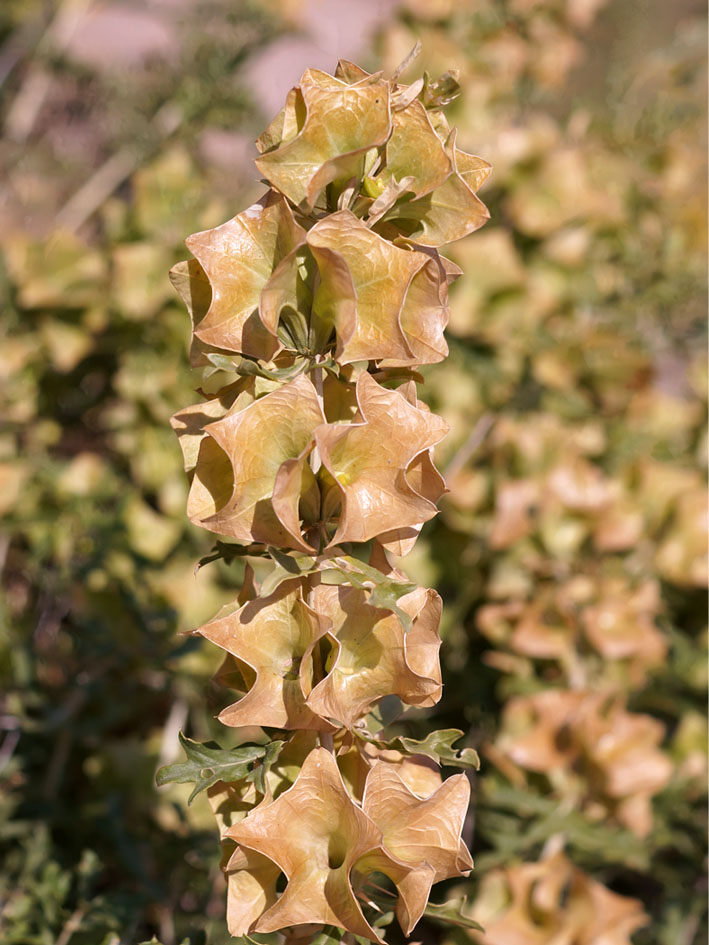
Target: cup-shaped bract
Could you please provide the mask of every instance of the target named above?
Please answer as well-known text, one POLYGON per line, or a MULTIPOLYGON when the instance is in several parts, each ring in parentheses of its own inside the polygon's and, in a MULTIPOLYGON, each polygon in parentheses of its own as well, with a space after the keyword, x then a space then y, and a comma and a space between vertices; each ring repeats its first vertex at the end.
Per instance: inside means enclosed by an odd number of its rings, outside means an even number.
POLYGON ((288 197, 295 206, 309 210, 314 207, 324 188, 333 181, 343 183, 351 178, 363 176, 367 152, 384 144, 391 133, 390 84, 380 77, 366 75, 358 82, 351 85, 316 69, 308 69, 289 95, 284 108, 257 142, 261 154, 255 165, 273 187, 288 197))
MULTIPOLYGON (((308 547, 300 535, 292 530, 293 516, 285 522, 278 516, 272 501, 277 478, 284 464, 297 459, 312 446, 315 429, 322 424, 324 418, 316 390, 307 375, 300 376, 240 409, 234 409, 221 419, 204 426, 206 436, 200 446, 188 500, 188 515, 192 521, 212 531, 238 539, 307 551, 308 547)), ((282 504, 298 502, 298 496, 282 497, 282 504)), ((291 489, 290 477, 285 477, 284 488, 291 489)))
POLYGON ((301 662, 326 631, 327 626, 304 601, 302 581, 283 582, 273 594, 247 602, 235 612, 209 622, 199 629, 200 634, 226 651, 247 667, 242 676, 254 677, 247 693, 241 700, 221 711, 219 720, 229 726, 263 726, 281 729, 312 729, 328 731, 333 728, 307 706, 300 684, 301 662))
POLYGON ((267 331, 259 315, 259 304, 262 290, 281 260, 303 241, 305 231, 296 223, 286 199, 270 191, 264 198, 229 221, 213 229, 193 234, 185 242, 202 268, 211 288, 211 301, 205 315, 194 327, 195 336, 202 342, 214 347, 268 360, 277 351, 277 342, 267 331))
POLYGON ((331 544, 349 541, 364 542, 378 535, 426 522, 438 512, 431 496, 418 492, 406 474, 421 454, 426 452, 443 438, 449 427, 440 417, 411 404, 400 392, 384 389, 366 372, 361 374, 357 382, 357 398, 359 417, 356 422, 322 425, 315 432, 316 443, 323 463, 339 487, 342 499, 342 515, 331 544))
POLYGON ((331 924, 376 941, 382 941, 364 916, 353 889, 350 875, 357 861, 372 851, 381 849, 382 833, 353 800, 344 784, 333 755, 325 749, 317 748, 308 755, 293 786, 273 802, 256 809, 227 832, 242 847, 261 854, 277 865, 289 879, 286 889, 276 903, 259 917, 252 927, 253 932, 272 932, 286 927, 318 923, 331 924))
POLYGON ((375 233, 349 210, 341 210, 322 219, 308 231, 307 242, 318 264, 320 280, 312 303, 320 320, 333 325, 337 342, 335 357, 343 364, 364 360, 384 360, 395 365, 413 365, 442 360, 448 352, 442 333, 448 320, 446 273, 437 258, 409 247, 398 246, 375 233))
POLYGON ((432 706, 441 696, 441 680, 438 652, 440 645, 438 633, 441 605, 437 593, 419 588, 399 599, 399 606, 412 620, 411 630, 406 631, 397 615, 391 611, 370 606, 367 591, 353 587, 321 585, 313 590, 313 608, 330 623, 328 638, 333 648, 329 672, 313 689, 307 697, 307 705, 324 719, 332 719, 349 729, 361 720, 376 702, 385 696, 395 695, 409 705, 432 706))

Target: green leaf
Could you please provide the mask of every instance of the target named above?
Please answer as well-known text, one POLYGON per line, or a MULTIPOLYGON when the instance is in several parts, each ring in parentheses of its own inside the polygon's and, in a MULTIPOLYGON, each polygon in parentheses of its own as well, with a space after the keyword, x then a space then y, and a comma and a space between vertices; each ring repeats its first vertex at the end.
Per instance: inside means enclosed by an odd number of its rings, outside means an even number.
POLYGON ((244 355, 239 356, 210 352, 205 355, 213 367, 204 371, 207 378, 217 371, 222 371, 243 376, 255 376, 264 378, 269 380, 284 381, 290 380, 303 373, 310 362, 308 358, 297 358, 293 364, 286 367, 269 369, 257 360, 244 355))
MULTIPOLYGON (((163 945, 154 935, 150 940, 139 943, 139 945, 163 945)), ((186 938, 181 941, 180 945, 191 945, 191 939, 186 938)))
POLYGON ((205 375, 210 376, 217 371, 222 371, 230 373, 236 373, 238 365, 241 359, 237 356, 231 356, 213 352, 206 353, 207 360, 213 365, 213 369, 205 369, 205 375))
POLYGON ((219 781, 232 782, 244 779, 250 772, 250 764, 263 758, 267 752, 267 746, 257 745, 243 745, 231 750, 223 749, 214 744, 203 744, 185 737, 180 731, 179 740, 189 760, 165 766, 159 769, 156 775, 156 783, 159 787, 169 783, 195 783, 195 787, 188 800, 189 806, 197 795, 219 781))
POLYGON ((311 940, 310 945, 338 945, 342 940, 345 934, 344 930, 334 926, 324 926, 321 931, 314 936, 311 940))
POLYGON ((429 902, 426 907, 423 914, 428 918, 436 922, 484 932, 484 928, 474 920, 463 914, 463 910, 467 902, 467 897, 462 897, 464 898, 452 900, 439 904, 429 902))
POLYGON ((383 913, 375 920, 371 923, 373 927, 377 929, 386 927, 391 924, 394 918, 395 914, 393 911, 389 911, 383 913))
POLYGON ((258 792, 262 794, 266 794, 266 776, 275 762, 278 758, 285 744, 283 740, 274 740, 267 745, 261 764, 255 766, 246 776, 246 780, 253 782, 258 792))
POLYGON ((260 588, 260 596, 266 597, 273 593, 284 581, 299 577, 307 576, 317 570, 315 559, 305 554, 296 552, 291 554, 285 553, 269 545, 268 554, 275 563, 274 569, 266 577, 263 581, 260 588))
POLYGON ((416 589, 417 585, 413 583, 394 580, 370 565, 366 564, 351 556, 343 556, 333 559, 333 566, 322 571, 322 580, 323 584, 349 584, 357 588, 368 590, 370 594, 369 602, 372 606, 394 612, 407 632, 412 628, 412 618, 397 605, 400 598, 416 589))
POLYGON ((477 752, 473 748, 454 749, 451 744, 461 738, 464 734, 461 730, 453 729, 447 729, 433 732, 424 739, 420 740, 399 736, 387 742, 385 747, 398 749, 410 754, 423 754, 441 765, 479 770, 480 762, 477 752))
POLYGON ((231 945, 278 945, 279 942, 282 942, 282 937, 278 932, 270 933, 257 933, 253 932, 249 934, 239 937, 230 938, 231 945))
POLYGON ((279 566, 294 576, 302 575, 311 572, 315 565, 315 560, 313 557, 297 552, 291 554, 285 553, 270 545, 267 550, 269 555, 274 561, 279 566))

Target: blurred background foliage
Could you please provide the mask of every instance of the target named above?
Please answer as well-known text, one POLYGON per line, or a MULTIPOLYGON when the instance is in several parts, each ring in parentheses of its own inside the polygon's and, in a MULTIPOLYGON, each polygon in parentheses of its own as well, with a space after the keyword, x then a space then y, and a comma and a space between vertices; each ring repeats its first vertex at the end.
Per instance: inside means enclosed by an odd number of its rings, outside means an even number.
MULTIPOLYGON (((359 57, 364 67, 393 69, 419 37, 424 53, 408 75, 459 68, 463 95, 450 109, 462 146, 491 160, 495 170, 483 194, 492 222, 449 252, 466 273, 454 288, 448 361, 426 371, 425 397, 453 428, 438 457, 452 490, 403 566, 414 579, 443 593, 445 696, 436 710, 408 712, 391 730, 420 737, 433 728, 460 726, 484 757, 466 830, 478 867, 470 879, 447 890, 467 894, 485 945, 691 945, 705 941, 706 701, 705 27, 700 4, 600 0, 403 0, 377 5, 376 32, 359 57)), ((231 217, 259 193, 248 144, 269 118, 249 64, 275 48, 302 48, 307 30, 340 8, 301 0, 113 3, 7 0, 0 8, 0 209, 2 429, 0 433, 0 614, 0 939, 8 945, 133 945, 155 934, 165 945, 227 942, 216 832, 204 796, 187 809, 188 785, 155 789, 154 769, 177 755, 177 731, 230 744, 213 719, 224 696, 213 681, 219 654, 185 632, 211 616, 239 587, 239 567, 211 564, 193 575, 210 539, 186 523, 186 481, 168 417, 196 397, 187 359, 188 321, 166 279, 167 268, 185 255, 183 237, 231 217)), ((461 945, 470 933, 422 923, 415 938, 461 945)))

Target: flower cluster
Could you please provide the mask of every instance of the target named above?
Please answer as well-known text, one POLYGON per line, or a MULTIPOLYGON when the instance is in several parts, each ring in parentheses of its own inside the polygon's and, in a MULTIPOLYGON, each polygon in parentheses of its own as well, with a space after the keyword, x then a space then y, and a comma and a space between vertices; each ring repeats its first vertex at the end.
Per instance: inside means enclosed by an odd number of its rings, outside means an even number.
MULTIPOLYGON (((386 556, 407 554, 446 487, 431 458, 448 425, 417 399, 417 366, 439 362, 447 356, 448 286, 461 272, 438 248, 475 231, 489 216, 476 194, 491 169, 484 160, 460 150, 441 109, 456 92, 455 77, 422 78, 409 87, 341 60, 334 75, 308 69, 258 143, 257 167, 270 187, 264 198, 226 223, 186 239, 194 258, 173 268, 172 279, 193 321, 192 362, 204 368, 203 403, 179 411, 173 419, 191 481, 187 509, 191 522, 231 540, 217 544, 217 556, 248 557, 244 587, 237 601, 196 632, 226 651, 218 681, 240 695, 219 714, 220 722, 240 730, 238 746, 201 772, 227 849, 228 925, 233 936, 319 924, 379 941, 389 904, 379 895, 397 896, 396 916, 407 936, 425 911, 432 883, 469 873, 473 863, 461 837, 470 785, 462 772, 442 781, 436 762, 475 767, 475 752, 452 750, 458 731, 435 733, 423 742, 384 741, 377 705, 385 696, 415 707, 432 707, 441 697, 439 624, 442 604, 437 592, 411 584, 386 556), (204 770, 226 772, 205 780, 204 770)), ((211 749, 183 740, 195 764, 211 749)), ((184 764, 162 774, 163 780, 186 778, 184 764)))

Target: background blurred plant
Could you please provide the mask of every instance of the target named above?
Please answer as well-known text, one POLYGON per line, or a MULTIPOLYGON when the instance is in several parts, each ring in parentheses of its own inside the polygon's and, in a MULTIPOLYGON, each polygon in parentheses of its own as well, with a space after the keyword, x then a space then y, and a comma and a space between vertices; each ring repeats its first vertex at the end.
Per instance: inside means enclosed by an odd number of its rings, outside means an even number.
MULTIPOLYGON (((452 490, 405 565, 414 581, 441 589, 445 606, 443 661, 449 682, 441 704, 402 723, 401 734, 422 738, 435 727, 465 727, 485 757, 464 839, 471 842, 477 870, 463 885, 489 945, 552 941, 572 900, 575 917, 613 893, 637 901, 611 931, 572 919, 563 932, 588 945, 613 931, 619 943, 692 944, 706 939, 703 883, 706 746, 705 699, 705 372, 704 29, 697 4, 653 5, 651 14, 618 2, 407 2, 384 24, 370 67, 392 68, 420 36, 423 69, 459 69, 463 96, 451 113, 462 145, 491 159, 495 170, 483 194, 493 222, 453 253, 466 274, 454 288, 449 359, 425 378, 432 405, 453 427, 439 458, 452 490)), ((203 692, 217 666, 211 649, 177 633, 209 618, 240 584, 240 568, 217 563, 193 576, 193 562, 210 544, 184 521, 185 488, 180 454, 166 421, 190 396, 184 316, 163 275, 183 254, 182 235, 221 222, 249 198, 241 140, 262 126, 239 66, 279 30, 296 28, 306 3, 256 5, 150 8, 152 21, 132 30, 153 48, 111 70, 108 52, 86 61, 67 15, 80 7, 6 3, 1 9, 3 338, 0 356, 4 403, 0 462, 3 568, 0 742, 3 820, 0 930, 7 943, 135 943, 157 931, 163 942, 223 942, 223 890, 209 808, 201 795, 187 810, 188 786, 154 790, 154 770, 175 756, 180 727, 201 740, 214 736, 219 690, 205 712, 203 692)), ((427 920, 415 934, 426 941, 441 940, 441 929, 427 920)), ((125 56, 115 19, 102 31, 125 56)))

